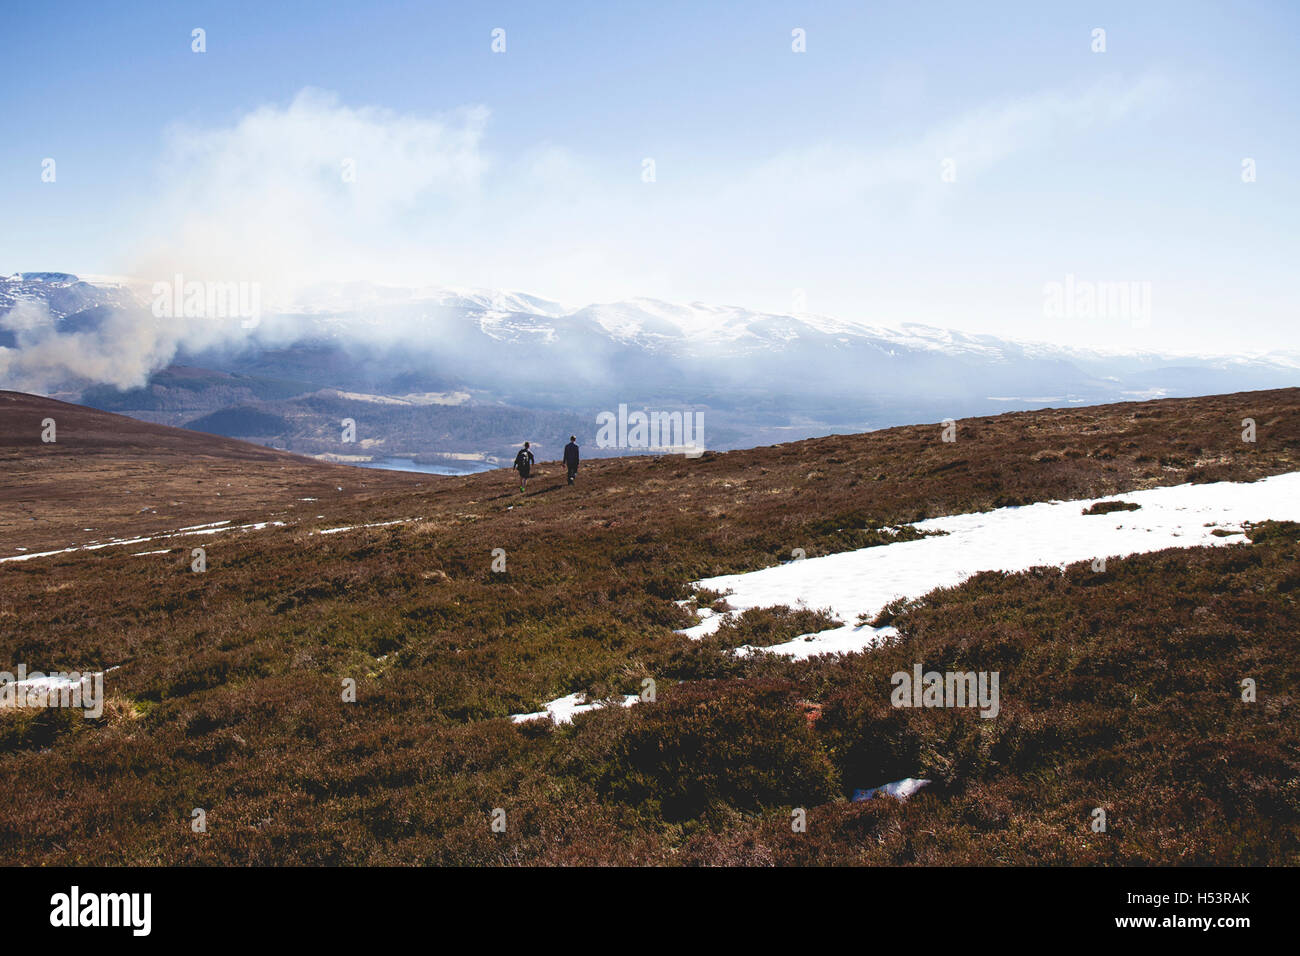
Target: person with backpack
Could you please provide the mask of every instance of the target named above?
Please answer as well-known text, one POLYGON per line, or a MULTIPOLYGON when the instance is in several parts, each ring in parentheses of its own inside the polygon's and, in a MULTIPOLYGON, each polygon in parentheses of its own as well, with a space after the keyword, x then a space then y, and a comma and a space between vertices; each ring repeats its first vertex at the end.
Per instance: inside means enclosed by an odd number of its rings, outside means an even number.
POLYGON ((535 460, 534 456, 530 449, 530 443, 526 440, 515 458, 513 468, 518 471, 521 479, 520 492, 524 493, 526 489, 526 484, 535 460))
POLYGON ((571 435, 569 444, 564 449, 563 461, 567 471, 567 481, 569 485, 573 485, 578 471, 579 463, 579 447, 576 442, 576 436, 571 435))

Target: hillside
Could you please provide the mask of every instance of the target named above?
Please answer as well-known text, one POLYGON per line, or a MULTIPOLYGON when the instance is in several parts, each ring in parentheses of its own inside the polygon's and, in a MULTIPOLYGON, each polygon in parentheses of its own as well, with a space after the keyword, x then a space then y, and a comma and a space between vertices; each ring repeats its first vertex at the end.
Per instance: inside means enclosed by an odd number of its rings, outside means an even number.
POLYGON ((0 668, 106 669, 107 709, 99 721, 62 711, 0 711, 0 849, 23 863, 647 863, 1296 862, 1300 848, 1300 742, 1289 689, 1297 686, 1296 525, 1257 526, 1249 544, 1167 551, 1060 571, 988 574, 890 611, 898 641, 868 654, 805 661, 729 654, 733 646, 774 644, 830 624, 816 609, 757 609, 698 643, 684 638, 692 580, 772 566, 800 547, 809 557, 887 543, 885 529, 932 517, 1066 498, 1094 498, 1189 482, 1244 481, 1300 470, 1300 388, 962 419, 951 444, 930 424, 682 459, 642 457, 585 462, 576 488, 546 464, 522 497, 508 471, 443 479, 351 469, 14 393, 0 393, 0 558, 122 539, 153 540, 0 563, 0 668), (889 707, 890 674, 917 662, 1002 672, 1004 703, 1000 717, 889 707), (506 721, 570 693, 636 695, 651 677, 658 702, 601 710, 563 726, 506 721), (849 802, 853 791, 912 776, 935 782, 909 801, 849 802), (1259 705, 1239 706, 1241 677, 1258 679, 1259 705), (1089 832, 1088 813, 1108 807, 1110 833, 1089 832), (790 833, 792 807, 808 808, 809 832, 790 833), (58 445, 39 442, 42 418, 57 419, 58 445), (190 571, 190 545, 206 547, 208 571, 190 571), (158 536, 224 521, 198 538, 158 536), (207 833, 190 831, 194 807, 208 812, 207 833), (1245 417, 1258 422, 1256 443, 1240 440, 1245 417), (357 702, 341 701, 343 679, 357 680, 357 702), (501 807, 510 823, 495 834, 488 815, 501 807))
POLYGON ((15 547, 41 551, 134 536, 162 528, 176 528, 228 518, 236 523, 259 521, 293 508, 308 510, 301 497, 333 502, 370 499, 391 489, 418 487, 409 480, 414 476, 331 465, 235 440, 142 422, 132 418, 32 395, 0 390, 0 542, 0 558, 16 554, 15 547), (55 421, 54 442, 41 441, 46 418, 55 421))

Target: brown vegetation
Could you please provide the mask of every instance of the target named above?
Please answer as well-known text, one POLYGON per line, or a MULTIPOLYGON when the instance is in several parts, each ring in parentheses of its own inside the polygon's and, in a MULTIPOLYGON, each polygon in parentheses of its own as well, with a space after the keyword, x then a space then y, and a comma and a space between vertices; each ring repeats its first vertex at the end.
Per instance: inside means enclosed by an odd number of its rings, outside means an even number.
POLYGON ((959 421, 957 443, 942 443, 937 423, 703 457, 591 460, 570 489, 559 467, 543 465, 523 497, 506 471, 454 478, 359 471, 10 393, 0 393, 0 557, 211 522, 283 520, 287 526, 169 541, 168 555, 135 556, 120 546, 0 564, 0 668, 87 669, 121 665, 105 682, 112 704, 98 722, 62 711, 0 712, 0 851, 21 863, 934 863, 1295 862, 1300 844, 1300 732, 1295 717, 1298 529, 1276 523, 1252 530, 1253 545, 1169 551, 1066 573, 987 574, 890 612, 901 641, 871 654, 801 663, 727 654, 729 646, 771 644, 820 624, 813 611, 754 611, 712 640, 694 643, 672 633, 691 619, 676 603, 699 577, 772 565, 800 547, 810 556, 888 541, 886 529, 920 518, 1055 498, 1095 498, 1192 480, 1246 480, 1298 469, 1300 389, 1004 415, 959 421), (1001 715, 889 707, 889 675, 914 663, 1003 673, 1001 715), (658 702, 596 712, 563 727, 500 720, 567 693, 638 693, 646 676, 656 680, 658 702), (910 801, 847 802, 852 791, 913 775, 937 781, 910 801), (313 530, 401 519, 420 520, 319 536, 313 530), (207 548, 208 572, 190 572, 189 545, 207 548), (58 445, 41 445, 40 420, 57 418, 58 445), (790 808, 808 808, 808 833, 790 832, 790 808), (1109 833, 1087 829, 1093 808, 1107 808, 1109 833), (1260 423, 1257 444, 1240 441, 1244 416, 1260 423), (1241 702, 1242 678, 1258 681, 1258 703, 1241 702), (207 810, 208 833, 190 831, 194 807, 207 810), (507 832, 492 833, 488 814, 505 808, 507 832), (341 701, 343 679, 357 680, 357 703, 341 701), (506 572, 492 572, 492 549, 506 550, 506 572))

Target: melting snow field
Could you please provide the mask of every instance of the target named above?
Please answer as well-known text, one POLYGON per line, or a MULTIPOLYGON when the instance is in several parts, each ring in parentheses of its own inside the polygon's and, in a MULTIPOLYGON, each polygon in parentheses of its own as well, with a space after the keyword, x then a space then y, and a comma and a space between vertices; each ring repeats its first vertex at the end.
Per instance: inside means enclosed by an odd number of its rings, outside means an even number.
MULTIPOLYGON (((917 598, 937 588, 954 586, 981 571, 1019 572, 1038 566, 1061 566, 1080 561, 1145 553, 1169 548, 1244 543, 1242 523, 1275 520, 1300 521, 1300 473, 1289 473, 1249 483, 1225 482, 1165 487, 1095 499, 1047 502, 986 512, 928 519, 914 524, 919 530, 947 532, 938 536, 801 560, 754 572, 706 579, 696 585, 724 593, 733 613, 777 605, 829 608, 845 625, 761 650, 801 659, 823 654, 860 652, 897 633, 894 629, 855 624, 860 615, 874 616, 894 598, 917 598), (1098 501, 1123 501, 1141 505, 1139 510, 1087 516, 1081 512, 1098 501)), ((708 614, 699 624, 680 632, 696 640, 716 630, 729 615, 708 614)))

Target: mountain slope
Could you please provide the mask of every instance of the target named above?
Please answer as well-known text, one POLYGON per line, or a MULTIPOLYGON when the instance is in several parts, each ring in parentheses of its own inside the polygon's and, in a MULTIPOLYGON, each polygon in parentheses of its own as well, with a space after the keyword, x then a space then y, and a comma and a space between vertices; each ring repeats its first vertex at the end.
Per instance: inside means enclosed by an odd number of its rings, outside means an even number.
POLYGON ((387 489, 411 487, 410 476, 397 473, 361 472, 354 468, 321 463, 236 440, 142 422, 135 419, 38 396, 0 390, 0 542, 0 559, 28 552, 88 544, 225 519, 237 524, 265 520, 270 515, 313 507, 299 498, 338 502, 382 493, 387 489), (41 441, 50 420, 54 422, 53 442, 41 441))
MULTIPOLYGON (((280 525, 0 563, 0 658, 36 669, 107 669, 105 716, 93 721, 67 711, 0 711, 0 843, 14 862, 77 863, 911 863, 1285 863, 1297 860, 1296 729, 1285 694, 1297 681, 1296 528, 1262 526, 1249 545, 1168 551, 1092 569, 984 575, 895 612, 902 640, 880 654, 802 662, 727 654, 734 643, 773 644, 819 627, 817 609, 751 611, 736 629, 697 643, 682 637, 690 580, 771 566, 801 547, 810 556, 882 543, 884 530, 919 518, 1053 498, 1093 497, 1188 481, 1249 478, 1297 470, 1300 459, 1300 389, 964 419, 949 443, 936 423, 702 457, 627 458, 585 462, 574 487, 545 465, 522 496, 509 472, 425 480, 351 471, 375 485, 279 515, 280 525), (1003 710, 994 722, 963 712, 890 708, 890 673, 921 664, 1002 672, 1003 710), (640 694, 651 678, 657 702, 597 711, 565 727, 507 721, 566 694, 640 694), (849 802, 852 792, 910 776, 936 781, 909 802, 849 802), (1262 694, 1253 708, 1240 701, 1241 676, 1256 678, 1262 694), (1087 829, 1096 806, 1111 814, 1105 840, 1087 829), (190 570, 191 541, 206 543, 207 572, 190 570), (793 807, 808 809, 809 833, 790 834, 793 807), (206 835, 188 827, 194 806, 208 811, 206 835), (1242 418, 1258 420, 1258 442, 1241 441, 1242 418), (507 832, 493 833, 488 812, 505 808, 507 832), (346 679, 356 680, 355 704, 340 695, 346 679)), ((109 416, 88 412, 63 449, 47 456, 26 437, 32 414, 78 414, 42 399, 13 400, 0 420, 6 446, 0 521, 20 525, 15 494, 111 510, 123 534, 175 527, 126 506, 178 473, 211 485, 234 477, 226 442, 150 427, 113 449, 109 416), (86 467, 113 461, 110 496, 102 475, 86 467), (8 465, 40 459, 18 478, 8 465)), ((306 498, 347 470, 251 448, 231 450, 250 487, 274 488, 299 463, 304 484, 279 486, 284 497, 306 498)), ((26 535, 5 531, 6 546, 28 546, 43 534, 37 521, 26 535)), ((233 517, 211 496, 207 523, 233 517)))

